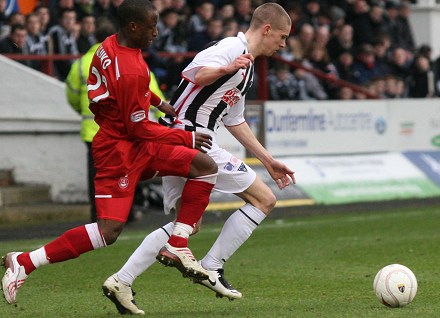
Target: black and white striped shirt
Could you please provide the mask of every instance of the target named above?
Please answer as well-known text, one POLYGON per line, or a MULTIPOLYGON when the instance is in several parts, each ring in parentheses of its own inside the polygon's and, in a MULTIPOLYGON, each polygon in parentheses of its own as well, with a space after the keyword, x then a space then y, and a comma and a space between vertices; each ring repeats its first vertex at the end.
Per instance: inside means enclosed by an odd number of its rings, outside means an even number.
POLYGON ((248 53, 247 45, 247 41, 244 34, 241 32, 235 37, 228 37, 218 42, 214 45, 198 53, 193 60, 182 72, 182 80, 173 97, 170 102, 178 115, 178 118, 184 125, 192 127, 204 127, 216 133, 221 121, 227 126, 232 126, 240 124, 245 121, 244 116, 244 103, 245 95, 252 84, 254 71, 253 63, 248 69, 240 69, 236 73, 223 76, 210 85, 204 86, 198 86, 194 83, 195 73, 203 66, 218 67, 229 64, 239 56, 248 53))

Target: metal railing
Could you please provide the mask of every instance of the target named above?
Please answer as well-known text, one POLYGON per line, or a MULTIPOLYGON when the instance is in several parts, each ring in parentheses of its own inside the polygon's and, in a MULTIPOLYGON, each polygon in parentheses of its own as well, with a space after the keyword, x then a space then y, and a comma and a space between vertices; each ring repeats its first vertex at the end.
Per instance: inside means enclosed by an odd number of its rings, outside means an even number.
MULTIPOLYGON (((379 97, 363 87, 344 80, 339 79, 332 75, 327 74, 319 70, 306 67, 298 62, 292 61, 288 61, 278 56, 272 56, 270 58, 289 65, 290 66, 295 69, 301 69, 314 75, 320 79, 340 87, 348 87, 355 92, 364 94, 368 99, 376 99, 379 97)), ((17 61, 38 61, 42 62, 40 71, 50 76, 55 76, 54 62, 78 59, 82 55, 63 55, 59 54, 45 55, 35 55, 13 54, 3 54, 4 56, 17 61)), ((267 80, 269 72, 269 57, 258 57, 255 62, 256 71, 258 75, 258 99, 263 101, 269 99, 268 81, 267 80)), ((158 56, 162 58, 187 58, 189 59, 194 57, 198 52, 174 53, 158 52, 158 56)), ((148 57, 148 53, 144 53, 144 58, 148 57)))

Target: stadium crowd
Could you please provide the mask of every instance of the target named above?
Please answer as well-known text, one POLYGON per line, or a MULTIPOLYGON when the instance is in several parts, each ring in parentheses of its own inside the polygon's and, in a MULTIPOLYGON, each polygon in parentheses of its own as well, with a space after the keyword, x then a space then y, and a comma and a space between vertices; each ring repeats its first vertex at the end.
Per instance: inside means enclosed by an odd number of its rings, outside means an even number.
MULTIPOLYGON (((279 61, 270 60, 268 82, 270 99, 283 100, 365 99, 365 95, 347 86, 336 85, 332 79, 340 79, 363 87, 380 98, 419 98, 440 96, 440 58, 432 58, 429 44, 416 47, 409 19, 412 4, 406 0, 280 0, 275 1, 283 6, 291 17, 293 23, 286 47, 277 53, 286 61, 299 63, 305 68, 312 68, 321 72, 321 76, 279 61)), ((165 92, 169 97, 180 81, 180 71, 191 60, 184 55, 164 57, 157 52, 180 53, 200 51, 209 43, 247 29, 254 7, 269 1, 255 0, 151 0, 160 13, 160 20, 157 27, 159 35, 148 50, 147 61, 165 92)), ((97 19, 107 19, 117 27, 116 8, 124 0, 41 0, 31 13, 5 12, 7 0, 0 0, 0 53, 35 54, 39 55, 56 54, 84 54, 96 41, 94 35, 97 19)), ((64 81, 74 60, 62 60, 55 63, 56 77, 64 81)), ((42 61, 37 60, 20 61, 26 65, 41 70, 42 61)), ((256 98, 257 88, 256 84, 248 93, 248 99, 256 98)))

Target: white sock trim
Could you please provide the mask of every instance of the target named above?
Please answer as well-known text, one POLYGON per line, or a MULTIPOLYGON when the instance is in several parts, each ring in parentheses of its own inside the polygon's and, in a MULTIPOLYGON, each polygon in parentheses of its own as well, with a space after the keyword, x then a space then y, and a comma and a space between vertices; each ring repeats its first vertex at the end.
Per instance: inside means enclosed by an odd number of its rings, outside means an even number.
POLYGON ((179 236, 185 238, 189 238, 190 235, 193 231, 193 227, 184 223, 176 222, 172 235, 179 236))
POLYGON ((257 225, 257 226, 265 219, 266 215, 260 210, 254 206, 248 203, 242 207, 237 211, 239 211, 244 215, 251 221, 257 225))
POLYGON ((47 258, 46 252, 44 248, 45 247, 42 247, 38 249, 29 253, 30 258, 34 266, 37 268, 44 265, 48 265, 50 263, 48 259, 47 258))
POLYGON ((206 175, 197 177, 191 180, 207 182, 208 183, 213 184, 215 185, 218 174, 219 173, 215 173, 215 174, 206 175))
POLYGON ((87 232, 90 240, 94 249, 103 248, 101 247, 106 247, 106 243, 102 235, 96 222, 95 223, 87 224, 85 226, 87 232))

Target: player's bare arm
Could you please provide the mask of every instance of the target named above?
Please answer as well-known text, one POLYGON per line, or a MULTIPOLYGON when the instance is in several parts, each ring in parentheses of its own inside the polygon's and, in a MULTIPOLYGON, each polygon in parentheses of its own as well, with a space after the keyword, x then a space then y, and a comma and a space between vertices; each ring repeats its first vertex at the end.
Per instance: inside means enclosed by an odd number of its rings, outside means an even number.
POLYGON ((170 115, 174 117, 178 116, 177 115, 175 112, 174 108, 168 102, 162 101, 162 103, 160 105, 156 106, 157 109, 162 112, 168 115, 170 115))
POLYGON ((208 66, 202 67, 198 70, 195 76, 195 84, 202 86, 206 86, 211 84, 221 77, 227 74, 231 74, 236 72, 240 69, 244 69, 250 66, 254 61, 254 57, 249 53, 243 54, 239 56, 229 64, 219 67, 212 67, 208 66))
POLYGON ((261 161, 279 188, 282 189, 288 186, 292 182, 294 185, 296 182, 294 172, 283 163, 274 159, 270 153, 262 146, 251 130, 246 122, 243 122, 242 124, 234 126, 225 126, 228 130, 242 145, 252 153, 255 157, 261 161))

